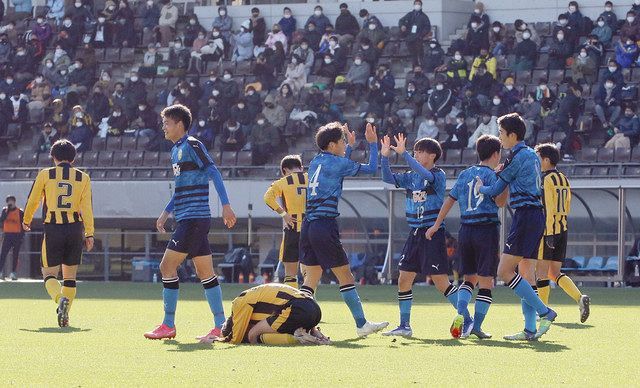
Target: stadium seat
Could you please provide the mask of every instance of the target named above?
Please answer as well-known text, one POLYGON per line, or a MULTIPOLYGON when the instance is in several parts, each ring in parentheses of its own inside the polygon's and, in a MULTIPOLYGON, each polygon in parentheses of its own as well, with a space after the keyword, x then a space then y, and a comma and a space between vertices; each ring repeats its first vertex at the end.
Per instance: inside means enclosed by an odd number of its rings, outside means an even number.
POLYGON ((599 148, 597 152, 597 161, 600 162, 613 162, 614 158, 614 149, 610 148, 599 148))
POLYGON ((144 151, 143 164, 141 165, 150 167, 153 166, 158 166, 159 152, 151 151, 146 151, 145 153, 144 151))
POLYGON ((591 175, 600 177, 604 177, 608 176, 610 169, 609 167, 605 166, 594 166, 591 171, 591 175))
POLYGON ((444 167, 443 169, 445 173, 446 177, 446 178, 450 179, 455 178, 456 174, 456 169, 452 167, 444 167))
POLYGON ((142 136, 137 139, 136 149, 141 150, 145 150, 148 145, 150 141, 150 138, 146 136, 142 136))
POLYGON ((21 170, 15 172, 15 179, 21 180, 30 179, 32 178, 32 174, 31 171, 27 170, 21 170))
POLYGON ((222 153, 221 165, 224 166, 235 166, 236 164, 237 157, 237 153, 234 151, 226 151, 222 153))
POLYGON ((346 101, 346 90, 344 89, 334 89, 331 96, 331 103, 338 105, 343 105, 346 101))
POLYGON ((101 167, 108 167, 112 165, 113 161, 113 159, 114 151, 100 151, 99 154, 98 159, 98 163, 97 165, 101 167))
POLYGON ((9 166, 14 167, 18 167, 20 166, 21 154, 17 152, 11 152, 9 153, 8 162, 9 166))
POLYGON ((133 178, 133 170, 125 169, 126 170, 121 170, 121 175, 120 179, 123 180, 132 180, 133 178))
POLYGON ((53 163, 51 158, 48 152, 41 152, 40 154, 39 152, 37 167, 49 167, 53 165, 53 163))
POLYGON ((167 170, 153 170, 152 173, 152 178, 163 179, 167 179, 169 176, 169 171, 167 170))
POLYGON ((549 58, 547 53, 541 53, 538 58, 536 65, 536 68, 539 69, 545 69, 545 71, 548 67, 548 60, 549 58))
POLYGON ((97 151, 87 151, 83 153, 82 164, 82 166, 89 167, 93 167, 98 165, 98 158, 99 152, 97 151))
POLYGON ((126 150, 128 151, 135 150, 136 148, 136 137, 134 136, 124 136, 122 139, 122 150, 126 150))
POLYGON ((551 130, 539 130, 536 136, 536 142, 539 143, 546 143, 552 141, 553 134, 551 130))
POLYGON ((104 61, 108 63, 115 63, 119 62, 120 56, 120 49, 118 48, 108 48, 105 50, 105 54, 104 61))
POLYGON ((105 57, 105 49, 103 48, 98 48, 94 49, 94 50, 97 63, 98 62, 103 62, 105 57))
POLYGON ((112 157, 112 164, 113 166, 124 167, 128 166, 128 157, 130 152, 128 151, 114 151, 112 157))
POLYGON ((316 150, 306 150, 302 152, 301 156, 304 164, 308 165, 311 161, 318 153, 316 150))
POLYGON ((16 172, 15 171, 1 170, 0 173, 0 180, 6 180, 15 179, 16 172))
POLYGON ((613 256, 608 258, 606 263, 602 269, 603 271, 608 272, 618 272, 619 265, 618 260, 618 256, 613 256))
POLYGON ((599 256, 595 256, 595 257, 590 258, 587 264, 584 268, 585 270, 592 271, 601 270, 603 266, 603 263, 604 259, 603 258, 599 256))
POLYGON ((107 140, 108 139, 99 137, 95 137, 92 142, 92 150, 95 151, 101 151, 106 149, 107 140))
POLYGON ((214 162, 214 164, 219 165, 220 165, 222 153, 221 151, 213 151, 209 150, 208 152, 210 157, 211 157, 214 162))
POLYGON ((128 166, 136 167, 143 166, 144 151, 139 151, 135 150, 137 151, 129 151, 128 162, 128 166))
POLYGON ((586 264, 586 261, 585 257, 581 256, 576 256, 571 259, 576 263, 578 269, 582 269, 584 268, 586 264))
POLYGON ((561 83, 564 77, 564 70, 560 69, 561 70, 550 70, 549 73, 549 80, 548 82, 553 85, 556 85, 561 83))
POLYGON ((626 148, 617 148, 616 150, 615 148, 614 162, 623 163, 629 162, 631 153, 631 150, 626 148))
POLYGON ((152 171, 150 170, 136 170, 134 176, 135 179, 151 179, 152 177, 152 171))
POLYGON ((462 150, 462 158, 461 163, 464 165, 469 165, 476 164, 478 161, 478 157, 475 150, 466 148, 462 150))
POLYGON ((122 147, 122 138, 119 136, 108 136, 106 145, 107 145, 106 149, 114 151, 115 150, 120 150, 122 147))
POLYGON ((235 164, 239 166, 251 166, 253 158, 252 151, 241 151, 237 153, 237 159, 235 164))
POLYGON ((591 167, 587 166, 575 166, 574 170, 572 175, 583 176, 590 176, 591 174, 591 167))
POLYGON ((106 173, 105 179, 110 180, 120 180, 122 176, 122 171, 118 170, 108 170, 106 173))
POLYGON ((33 167, 37 166, 38 154, 31 151, 25 151, 27 152, 23 152, 20 156, 20 166, 25 167, 33 167))
POLYGON ((632 149, 631 157, 630 161, 634 163, 640 163, 640 146, 637 146, 632 149))
POLYGON ((597 152, 598 152, 596 148, 587 147, 583 147, 582 149, 578 151, 577 156, 577 160, 581 162, 595 162, 597 159, 597 152))
POLYGON ((119 62, 124 63, 133 63, 135 60, 135 55, 134 48, 129 47, 125 47, 120 50, 120 55, 119 62))
POLYGON ((629 167, 625 167, 624 170, 624 175, 630 177, 640 177, 640 166, 631 166, 629 167))
POLYGON ((351 156, 351 160, 361 163, 367 163, 367 159, 366 152, 363 150, 356 150, 352 152, 351 156))
POLYGON ((168 168, 172 165, 171 158, 171 152, 161 152, 160 151, 159 156, 158 166, 168 168))
POLYGON ((449 164, 460 164, 461 158, 462 150, 458 149, 450 149, 446 151, 446 163, 449 164))
POLYGON ((516 74, 516 80, 519 85, 528 84, 532 82, 532 72, 530 71, 518 71, 516 74))

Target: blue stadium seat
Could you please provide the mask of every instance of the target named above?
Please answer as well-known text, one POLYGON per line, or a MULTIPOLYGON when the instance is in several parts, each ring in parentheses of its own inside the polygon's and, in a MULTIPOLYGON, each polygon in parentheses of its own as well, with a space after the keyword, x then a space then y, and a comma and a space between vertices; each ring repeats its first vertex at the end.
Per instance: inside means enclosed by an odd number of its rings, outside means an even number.
POLYGON ((590 258, 587 264, 584 269, 589 271, 600 270, 602 269, 604 262, 604 261, 603 257, 597 256, 590 258))
POLYGON ((585 267, 586 261, 585 257, 581 256, 576 256, 571 259, 577 264, 578 269, 582 269, 585 267))
POLYGON ((603 271, 610 272, 617 272, 619 267, 618 264, 618 256, 611 256, 613 257, 609 257, 605 265, 602 269, 603 271))

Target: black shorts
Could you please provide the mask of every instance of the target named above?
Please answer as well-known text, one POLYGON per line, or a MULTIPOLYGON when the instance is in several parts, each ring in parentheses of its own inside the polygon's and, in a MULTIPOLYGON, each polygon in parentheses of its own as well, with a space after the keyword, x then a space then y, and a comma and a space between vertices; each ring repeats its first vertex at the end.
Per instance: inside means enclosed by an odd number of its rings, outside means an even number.
POLYGON ((300 233, 292 229, 285 229, 283 233, 283 237, 280 249, 279 257, 280 261, 288 263, 289 262, 298 262, 299 258, 299 249, 300 233))
POLYGON ((181 253, 187 253, 190 258, 211 255, 211 251, 209 243, 208 236, 211 221, 208 217, 201 219, 190 219, 179 221, 175 230, 166 248, 181 253))
POLYGON ((84 243, 84 230, 82 222, 76 222, 67 224, 50 224, 48 223, 44 225, 44 235, 41 261, 42 267, 55 267, 63 264, 69 266, 79 265, 81 262, 84 243))
POLYGON ((568 239, 568 232, 564 231, 559 234, 542 237, 538 254, 538 260, 547 260, 561 262, 566 258, 566 254, 568 239))
POLYGON ((300 263, 309 266, 320 266, 324 269, 329 269, 350 264, 340 240, 338 225, 336 220, 332 218, 323 218, 311 221, 304 220, 300 234, 300 263))
POLYGON ((280 312, 267 318, 268 324, 279 333, 293 334, 299 328, 303 328, 309 330, 317 326, 321 319, 321 311, 319 306, 316 301, 310 298, 294 298, 280 312))
POLYGON ((412 229, 403 249, 399 264, 399 270, 427 275, 447 275, 449 271, 449 263, 447 257, 446 249, 445 230, 442 228, 433 235, 431 240, 426 240, 425 233, 428 228, 416 228, 412 229))
POLYGON ((500 243, 499 226, 496 224, 472 225, 466 225, 464 224, 460 227, 458 240, 459 254, 461 258, 460 270, 460 274, 465 275, 471 275, 475 274, 485 277, 495 277, 497 273, 497 269, 499 261, 499 253, 500 243))
POLYGON ((537 259, 541 239, 543 235, 545 226, 545 217, 543 209, 538 207, 531 207, 527 206, 516 209, 512 219, 512 222, 509 234, 505 242, 504 253, 510 255, 527 259, 537 259))

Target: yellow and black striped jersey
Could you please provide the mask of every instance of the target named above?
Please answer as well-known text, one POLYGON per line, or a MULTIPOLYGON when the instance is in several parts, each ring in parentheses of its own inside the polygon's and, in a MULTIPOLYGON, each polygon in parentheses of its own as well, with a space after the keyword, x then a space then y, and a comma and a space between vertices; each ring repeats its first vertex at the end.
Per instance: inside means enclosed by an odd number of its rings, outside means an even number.
POLYGON ((301 229, 302 221, 304 217, 306 198, 306 187, 308 179, 307 173, 297 172, 288 175, 272 183, 264 195, 264 201, 273 210, 280 214, 285 211, 293 217, 296 221, 294 230, 299 232, 301 229), (280 198, 281 204, 277 203, 280 198))
POLYGON ((546 216, 545 236, 555 235, 567 231, 567 217, 570 211, 571 197, 571 190, 569 182, 564 174, 554 169, 544 172, 543 183, 543 200, 546 216))
POLYGON ((84 222, 85 237, 94 236, 94 218, 92 208, 92 196, 90 179, 87 174, 73 167, 68 163, 60 163, 58 166, 44 169, 40 171, 33 184, 29 195, 24 217, 24 223, 28 225, 32 222, 35 212, 39 206, 42 199, 43 203, 43 222, 51 224, 63 224, 79 222, 84 222))
POLYGON ((292 299, 297 299, 308 298, 305 294, 293 287, 277 283, 269 283, 254 287, 244 291, 232 301, 232 312, 231 316, 232 326, 232 337, 230 342, 235 343, 242 343, 248 333, 249 326, 278 313, 286 307, 292 299))

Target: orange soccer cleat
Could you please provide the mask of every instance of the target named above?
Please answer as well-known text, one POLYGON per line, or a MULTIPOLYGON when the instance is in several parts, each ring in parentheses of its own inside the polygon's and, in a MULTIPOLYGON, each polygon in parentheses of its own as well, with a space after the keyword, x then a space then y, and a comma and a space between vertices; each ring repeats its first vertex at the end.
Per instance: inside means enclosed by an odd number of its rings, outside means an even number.
POLYGON ((153 330, 149 332, 144 333, 144 337, 148 339, 156 340, 161 339, 171 339, 175 338, 176 334, 176 328, 171 328, 164 324, 161 324, 153 330))
POLYGON ((213 328, 209 333, 203 336, 201 336, 195 337, 202 343, 211 343, 216 340, 222 337, 223 336, 220 328, 213 328))

